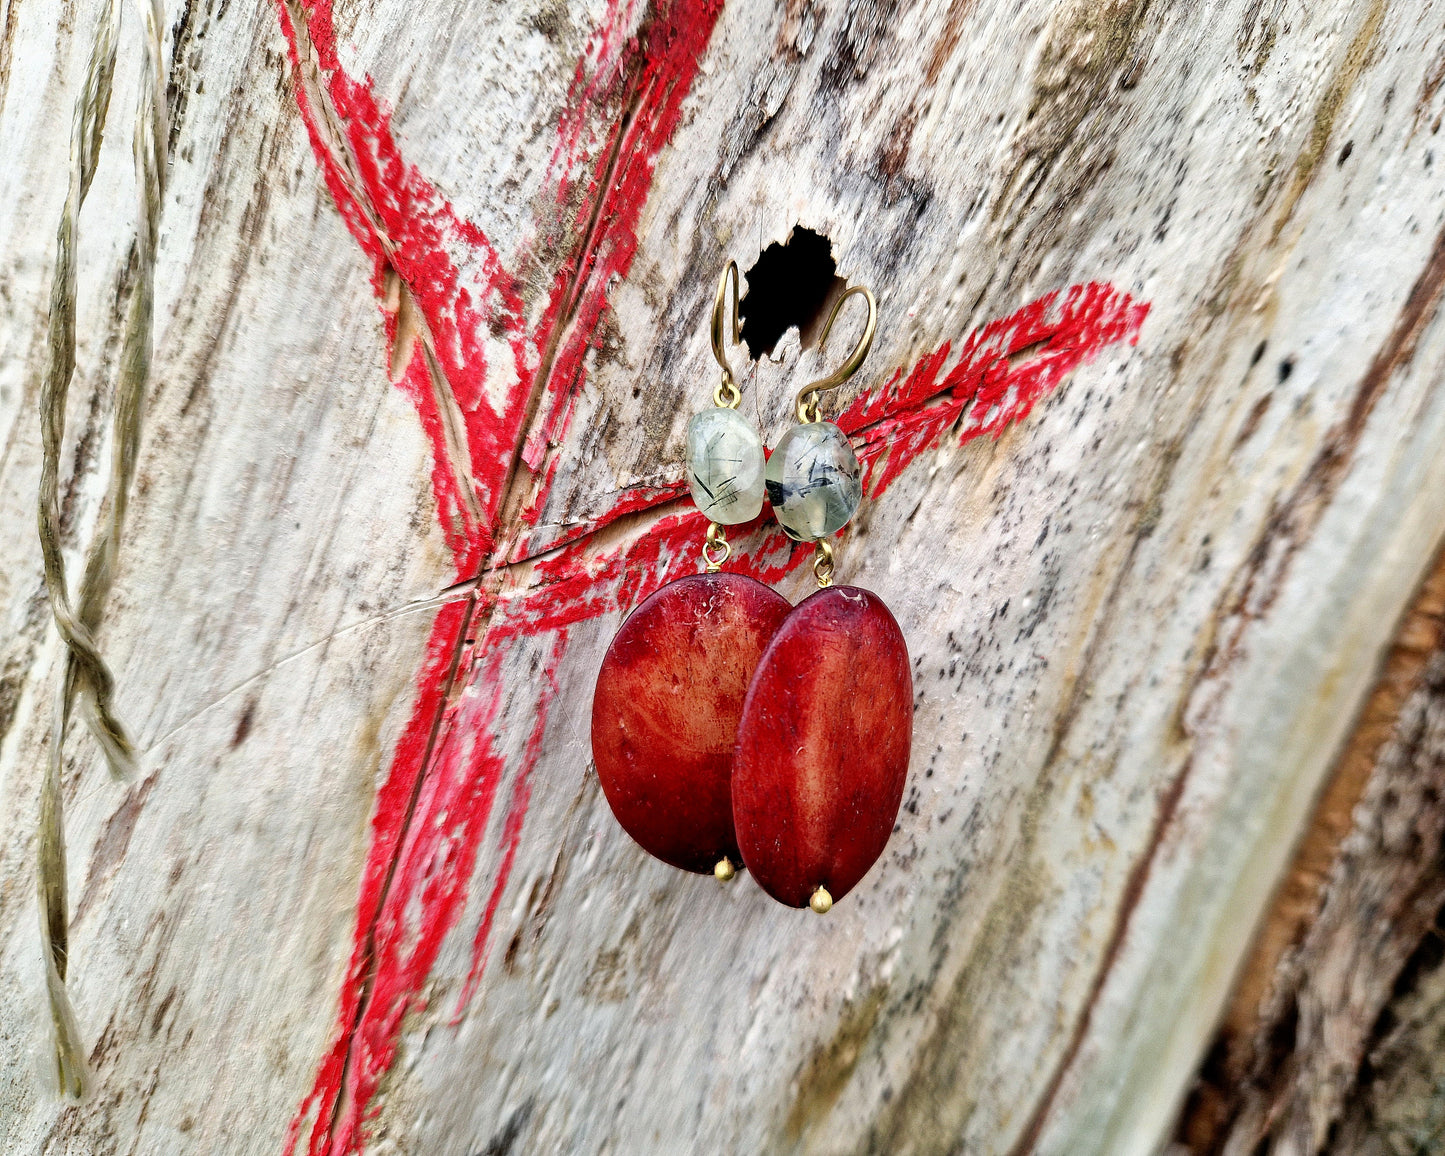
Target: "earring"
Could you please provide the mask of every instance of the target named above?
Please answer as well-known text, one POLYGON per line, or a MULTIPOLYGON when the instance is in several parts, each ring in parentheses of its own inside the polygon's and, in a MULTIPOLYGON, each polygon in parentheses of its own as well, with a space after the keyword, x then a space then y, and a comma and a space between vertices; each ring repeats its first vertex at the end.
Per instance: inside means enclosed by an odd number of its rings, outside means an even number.
POLYGON ((733 820, 743 862, 765 892, 785 904, 825 913, 855 885, 884 851, 900 807, 907 773, 912 731, 912 678, 906 643, 894 618, 878 595, 855 586, 832 586, 834 558, 830 537, 851 519, 861 500, 861 467, 847 437, 836 424, 820 420, 819 397, 852 377, 870 350, 876 326, 876 303, 869 289, 855 285, 838 300, 824 328, 820 350, 848 297, 863 296, 869 309, 862 337, 840 369, 798 391, 795 408, 799 423, 785 434, 766 463, 766 490, 778 523, 794 540, 815 542, 814 572, 820 589, 791 611, 762 653, 742 707, 732 771, 733 820))
POLYGON ((734 750, 744 698, 763 651, 792 609, 786 599, 750 576, 720 571, 731 552, 723 527, 752 521, 761 513, 764 487, 764 452, 760 436, 736 411, 741 396, 724 349, 730 286, 732 343, 739 341, 737 264, 729 260, 718 283, 711 325, 712 349, 722 371, 710 408, 690 418, 686 439, 686 473, 694 502, 711 520, 702 549, 705 571, 670 582, 647 598, 626 619, 608 648, 595 687, 592 718, 592 749, 602 790, 618 822, 645 850, 673 866, 730 880, 741 860, 734 828, 731 783, 734 750))

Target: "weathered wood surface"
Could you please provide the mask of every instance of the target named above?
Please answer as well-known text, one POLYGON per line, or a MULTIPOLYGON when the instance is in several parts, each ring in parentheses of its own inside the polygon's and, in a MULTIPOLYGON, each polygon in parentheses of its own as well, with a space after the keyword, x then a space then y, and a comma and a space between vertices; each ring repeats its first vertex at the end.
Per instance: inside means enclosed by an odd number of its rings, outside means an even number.
POLYGON ((1385 1155, 1439 1151, 1445 1136, 1439 1041, 1445 1006, 1441 913, 1445 910, 1445 791, 1441 780, 1445 761, 1445 564, 1440 558, 1415 599, 1353 733, 1322 791, 1310 822, 1243 967, 1220 1031, 1180 1121, 1179 1140, 1192 1153, 1385 1155))
MULTIPOLYGON (((139 478, 102 639, 145 757, 133 787, 114 787, 82 734, 69 751, 73 995, 95 1049, 93 1101, 61 1107, 37 1077, 44 1030, 32 868, 34 814, 59 650, 44 601, 33 515, 39 452, 34 396, 68 125, 96 6, 7 0, 0 7, 0 645, 1 1138, 14 1151, 498 1152, 1147 1153, 1167 1138, 1258 918, 1405 604, 1445 530, 1442 137, 1445 7, 1417 0, 919 4, 519 5, 213 1, 169 10, 173 130, 157 289, 156 369, 139 478), (777 907, 744 878, 725 890, 650 861, 615 826, 587 764, 591 679, 624 610, 665 575, 691 570, 699 534, 675 495, 685 419, 711 391, 704 313, 722 260, 752 261, 799 223, 830 237, 841 275, 879 295, 880 336, 853 408, 875 493, 841 547, 839 577, 882 594, 909 638, 918 693, 912 776, 898 833, 878 869, 825 920, 777 907), (1007 390, 962 414, 933 397, 937 365, 879 401, 885 380, 994 319, 1014 318, 964 354, 959 388, 1007 390), (1046 292, 1101 287, 1018 313, 1046 292)), ((127 134, 113 130, 82 228, 80 375, 72 397, 66 521, 78 552, 94 523, 132 216, 127 134)), ((785 429, 792 387, 817 361, 790 336, 744 387, 770 443, 785 429)), ((746 558, 796 600, 807 588, 778 537, 756 534, 746 558)), ((127 109, 139 71, 131 22, 114 99, 127 109)))

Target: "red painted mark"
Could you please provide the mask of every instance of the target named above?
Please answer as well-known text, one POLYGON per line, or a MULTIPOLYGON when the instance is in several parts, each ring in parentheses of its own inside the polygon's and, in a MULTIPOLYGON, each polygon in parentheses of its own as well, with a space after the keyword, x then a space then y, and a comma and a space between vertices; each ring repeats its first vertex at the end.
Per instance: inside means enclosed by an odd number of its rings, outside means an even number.
POLYGON ((967 335, 957 359, 950 367, 951 342, 919 361, 906 376, 900 368, 879 391, 862 396, 839 417, 838 424, 862 443, 858 449, 866 470, 865 489, 875 497, 881 494, 919 453, 935 443, 944 431, 957 426, 961 442, 985 434, 999 435, 1008 425, 1026 418, 1037 401, 1054 389, 1065 376, 1102 348, 1126 340, 1133 343, 1150 308, 1104 283, 1089 283, 1045 295, 1003 319, 993 321, 967 335))
MULTIPOLYGON (((433 485, 442 529, 461 578, 472 578, 495 561, 498 517, 517 455, 544 478, 522 518, 534 522, 574 402, 612 280, 625 277, 636 249, 636 228, 659 154, 672 133, 718 12, 719 1, 658 3, 645 29, 636 32, 639 4, 614 0, 578 65, 547 176, 557 204, 575 209, 539 224, 534 246, 552 251, 571 238, 537 321, 527 324, 518 277, 506 270, 482 230, 460 218, 419 171, 405 162, 371 82, 347 76, 337 56, 330 0, 277 0, 301 112, 326 183, 347 225, 370 260, 390 345, 400 337, 408 305, 418 313, 426 337, 415 346, 402 381, 432 445, 433 485), (486 337, 497 333, 509 366, 488 366, 486 337), (424 348, 428 338, 442 381, 436 382, 424 348), (585 196, 572 194, 577 180, 586 179, 585 196)), ((378 797, 358 902, 355 943, 340 996, 336 1034, 288 1131, 288 1154, 306 1133, 307 1152, 337 1154, 360 1151, 369 1102, 393 1060, 402 1020, 415 1007, 442 940, 458 919, 505 765, 494 734, 502 703, 500 639, 485 627, 493 608, 476 604, 444 608, 434 626, 412 713, 378 797), (467 692, 449 697, 454 658, 467 692)), ((527 768, 541 745, 539 721, 503 829, 504 851, 484 924, 494 915, 518 844, 530 791, 527 768)), ((473 980, 480 979, 486 932, 480 930, 473 980)))
MULTIPOLYGON (((565 250, 537 320, 529 325, 520 275, 507 271, 482 230, 462 218, 402 155, 370 81, 353 79, 339 66, 329 0, 277 0, 301 109, 323 176, 343 218, 370 261, 390 347, 401 336, 408 297, 430 339, 440 383, 418 341, 401 382, 431 443, 438 517, 461 580, 525 557, 525 533, 543 508, 604 312, 609 284, 626 276, 637 247, 636 229, 661 151, 672 134, 718 13, 720 0, 658 0, 640 29, 641 0, 615 0, 586 46, 560 120, 547 178, 559 214, 536 224, 535 251, 565 250), (509 485, 530 485, 515 526, 496 523, 509 485)), ((378 793, 358 899, 353 949, 339 997, 335 1033, 287 1135, 288 1156, 303 1139, 311 1156, 359 1153, 376 1089, 393 1062, 404 1017, 416 1008, 443 941, 464 911, 478 856, 508 764, 501 739, 503 657, 516 639, 553 634, 542 687, 501 826, 498 861, 473 941, 472 964, 454 1013, 462 1016, 484 973, 492 925, 518 852, 568 626, 629 607, 672 578, 694 571, 705 518, 682 504, 679 484, 628 489, 602 516, 569 531, 549 557, 533 564, 527 589, 443 607, 434 623, 409 720, 378 793), (594 542, 595 530, 630 514, 642 519, 625 544, 605 551, 594 542)), ((956 359, 948 343, 852 406, 838 419, 859 444, 870 494, 880 494, 918 454, 951 434, 964 441, 1019 420, 1070 371, 1113 342, 1135 339, 1149 307, 1106 285, 1090 284, 1054 293, 967 336, 956 359)), ((774 529, 739 557, 739 567, 773 582, 810 557, 774 529)))
POLYGON ((456 1006, 452 1023, 459 1023, 486 965, 491 927, 517 854, 524 820, 531 797, 531 774, 540 756, 550 705, 558 689, 555 670, 566 647, 567 631, 561 630, 555 634, 550 656, 543 667, 544 685, 535 709, 533 725, 520 766, 514 780, 511 800, 503 825, 502 838, 503 856, 473 941, 472 965, 456 1006))
MULTIPOLYGON (((951 436, 960 444, 986 434, 995 436, 1030 413, 1034 405, 1101 350, 1124 340, 1134 344, 1150 308, 1106 284, 1090 283, 1045 295, 1006 318, 993 321, 969 334, 955 359, 948 341, 905 373, 899 369, 879 390, 863 395, 837 419, 857 446, 869 495, 878 498, 919 454, 951 436)), ((696 570, 707 519, 687 501, 681 482, 676 492, 642 501, 628 493, 580 537, 534 566, 530 587, 499 602, 490 627, 493 637, 512 639, 561 629, 592 617, 628 609, 666 582, 696 570), (592 532, 639 505, 662 512, 657 521, 628 544, 611 551, 599 551, 591 541, 592 532)), ((757 547, 734 553, 730 566, 772 583, 812 558, 811 550, 788 539, 766 513, 740 533, 770 525, 757 547)))

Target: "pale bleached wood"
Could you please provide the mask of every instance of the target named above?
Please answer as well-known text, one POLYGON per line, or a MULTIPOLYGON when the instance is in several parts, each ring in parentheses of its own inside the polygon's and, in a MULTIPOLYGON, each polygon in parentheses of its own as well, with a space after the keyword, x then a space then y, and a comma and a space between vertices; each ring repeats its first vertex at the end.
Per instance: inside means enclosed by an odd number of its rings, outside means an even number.
MULTIPOLYGON (((883 306, 870 381, 1050 289, 1101 278, 1152 304, 1137 347, 1112 347, 1003 438, 925 454, 862 518, 840 551, 840 577, 877 589, 898 614, 919 669, 913 779, 900 830, 876 873, 824 922, 777 908, 747 883, 722 891, 652 863, 615 828, 586 765, 590 682, 618 614, 570 628, 516 859, 492 931, 491 963, 457 1024, 451 1021, 499 862, 505 807, 494 810, 468 894, 374 1106, 372 1152, 473 1153, 507 1140, 523 1152, 1149 1152, 1167 1133, 1254 923, 1399 611, 1445 528, 1443 328, 1433 298, 1404 338, 1399 321, 1442 230, 1432 72, 1445 44, 1438 4, 977 2, 971 6, 729 5, 721 14, 674 140, 659 160, 629 276, 612 287, 607 349, 594 359, 527 557, 640 479, 676 477, 683 425, 711 388, 702 313, 724 256, 744 264, 799 222, 829 235, 845 276, 872 285, 883 306), (1367 412, 1351 415, 1390 341, 1367 412)), ((408 710, 431 612, 389 615, 453 580, 428 493, 430 462, 410 405, 387 381, 385 340, 366 261, 338 217, 303 130, 272 4, 192 5, 174 75, 182 92, 158 279, 160 327, 151 424, 104 641, 148 762, 129 805, 78 740, 70 811, 78 1009, 99 1038, 95 1103, 63 1112, 41 1094, 29 1057, 38 1027, 30 825, 54 661, 31 539, 36 443, 30 398, 64 135, 86 21, 10 0, 14 41, 1 121, 5 311, 0 320, 0 583, 15 714, 0 745, 5 1138, 23 1150, 278 1151, 333 1031, 374 790, 408 710)), ((409 6, 374 0, 337 12, 344 60, 389 103, 406 156, 512 261, 530 243, 558 108, 602 7, 409 6)), ((82 361, 71 427, 99 428, 96 393, 129 206, 121 142, 107 140, 115 209, 88 209, 82 361)), ((512 791, 554 640, 518 640, 503 664, 500 797, 512 791)), ((768 434, 781 432, 793 381, 814 364, 791 343, 747 383, 768 434)), ((83 526, 99 492, 88 448, 73 517, 83 526)), ((504 607, 533 580, 525 563, 502 577, 504 607)), ((529 305, 555 269, 538 260, 529 305)))
POLYGON ((1429 1152, 1439 1145, 1438 1124, 1445 1102, 1432 1076, 1440 1016, 1440 911, 1445 901, 1440 849, 1445 812, 1441 802, 1441 695, 1445 688, 1444 619, 1445 569, 1437 562, 1410 606, 1380 677, 1312 816, 1304 838, 1247 959, 1201 1083, 1192 1092, 1178 1134, 1195 1152, 1212 1154, 1429 1152))
MULTIPOLYGON (((105 633, 104 647, 118 674, 122 712, 147 752, 136 788, 118 791, 77 734, 68 815, 73 900, 72 990, 101 1080, 92 1103, 62 1110, 47 1098, 39 1062, 46 1031, 37 992, 32 826, 57 649, 46 620, 33 533, 38 444, 32 387, 53 200, 32 189, 26 213, 6 221, 19 276, 4 343, 26 355, 6 404, 4 585, 7 599, 6 667, 17 672, 4 748, 6 1085, 14 1090, 0 1127, 13 1150, 104 1150, 110 1135, 152 1150, 260 1150, 285 1129, 297 1076, 324 1041, 330 1024, 295 1012, 330 995, 342 966, 373 778, 408 702, 410 671, 427 630, 426 614, 394 614, 446 582, 441 542, 412 511, 427 504, 426 451, 404 399, 388 386, 376 352, 381 334, 364 268, 310 171, 310 146, 277 87, 274 13, 261 8, 204 26, 217 64, 205 79, 188 73, 190 119, 179 125, 158 279, 161 323, 146 445, 108 622, 151 605, 139 634, 105 633), (163 1054, 199 1077, 156 1080, 163 1054), (143 1037, 163 1047, 146 1061, 125 1042, 143 1037), (225 1106, 215 1094, 228 1081, 239 1097, 225 1106), (362 676, 371 660, 390 674, 362 676)), ((109 134, 95 193, 82 222, 83 361, 91 388, 78 381, 70 425, 94 462, 104 416, 93 405, 131 210, 129 142, 124 131, 109 134)), ((68 89, 44 104, 14 102, 15 87, 12 83, 6 106, 7 155, 63 170, 68 89)), ((39 5, 21 9, 15 58, 43 60, 55 15, 39 5)), ((81 541, 99 489, 91 478, 79 490, 72 522, 81 541)), ((116 103, 124 108, 135 69, 118 78, 116 103)))

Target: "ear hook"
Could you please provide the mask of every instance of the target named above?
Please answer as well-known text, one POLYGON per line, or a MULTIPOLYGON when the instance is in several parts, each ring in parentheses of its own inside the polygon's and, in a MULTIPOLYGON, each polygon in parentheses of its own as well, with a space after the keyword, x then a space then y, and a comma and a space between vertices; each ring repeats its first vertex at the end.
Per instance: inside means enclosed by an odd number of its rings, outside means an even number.
POLYGON ((737 408, 740 400, 740 394, 724 349, 725 342, 727 287, 730 278, 733 288, 732 327, 731 341, 735 346, 740 340, 739 298, 740 294, 739 272, 735 261, 729 259, 718 282, 712 316, 711 339, 714 356, 722 370, 721 380, 714 392, 714 402, 717 407, 737 408))
POLYGON ((820 394, 838 387, 854 375, 868 354, 875 334, 877 314, 876 301, 870 290, 861 284, 847 289, 837 301, 824 327, 818 346, 821 353, 832 327, 848 299, 856 294, 864 297, 868 307, 867 321, 860 339, 844 363, 832 373, 803 387, 796 396, 796 414, 800 423, 808 424, 819 420, 818 403, 820 394))

